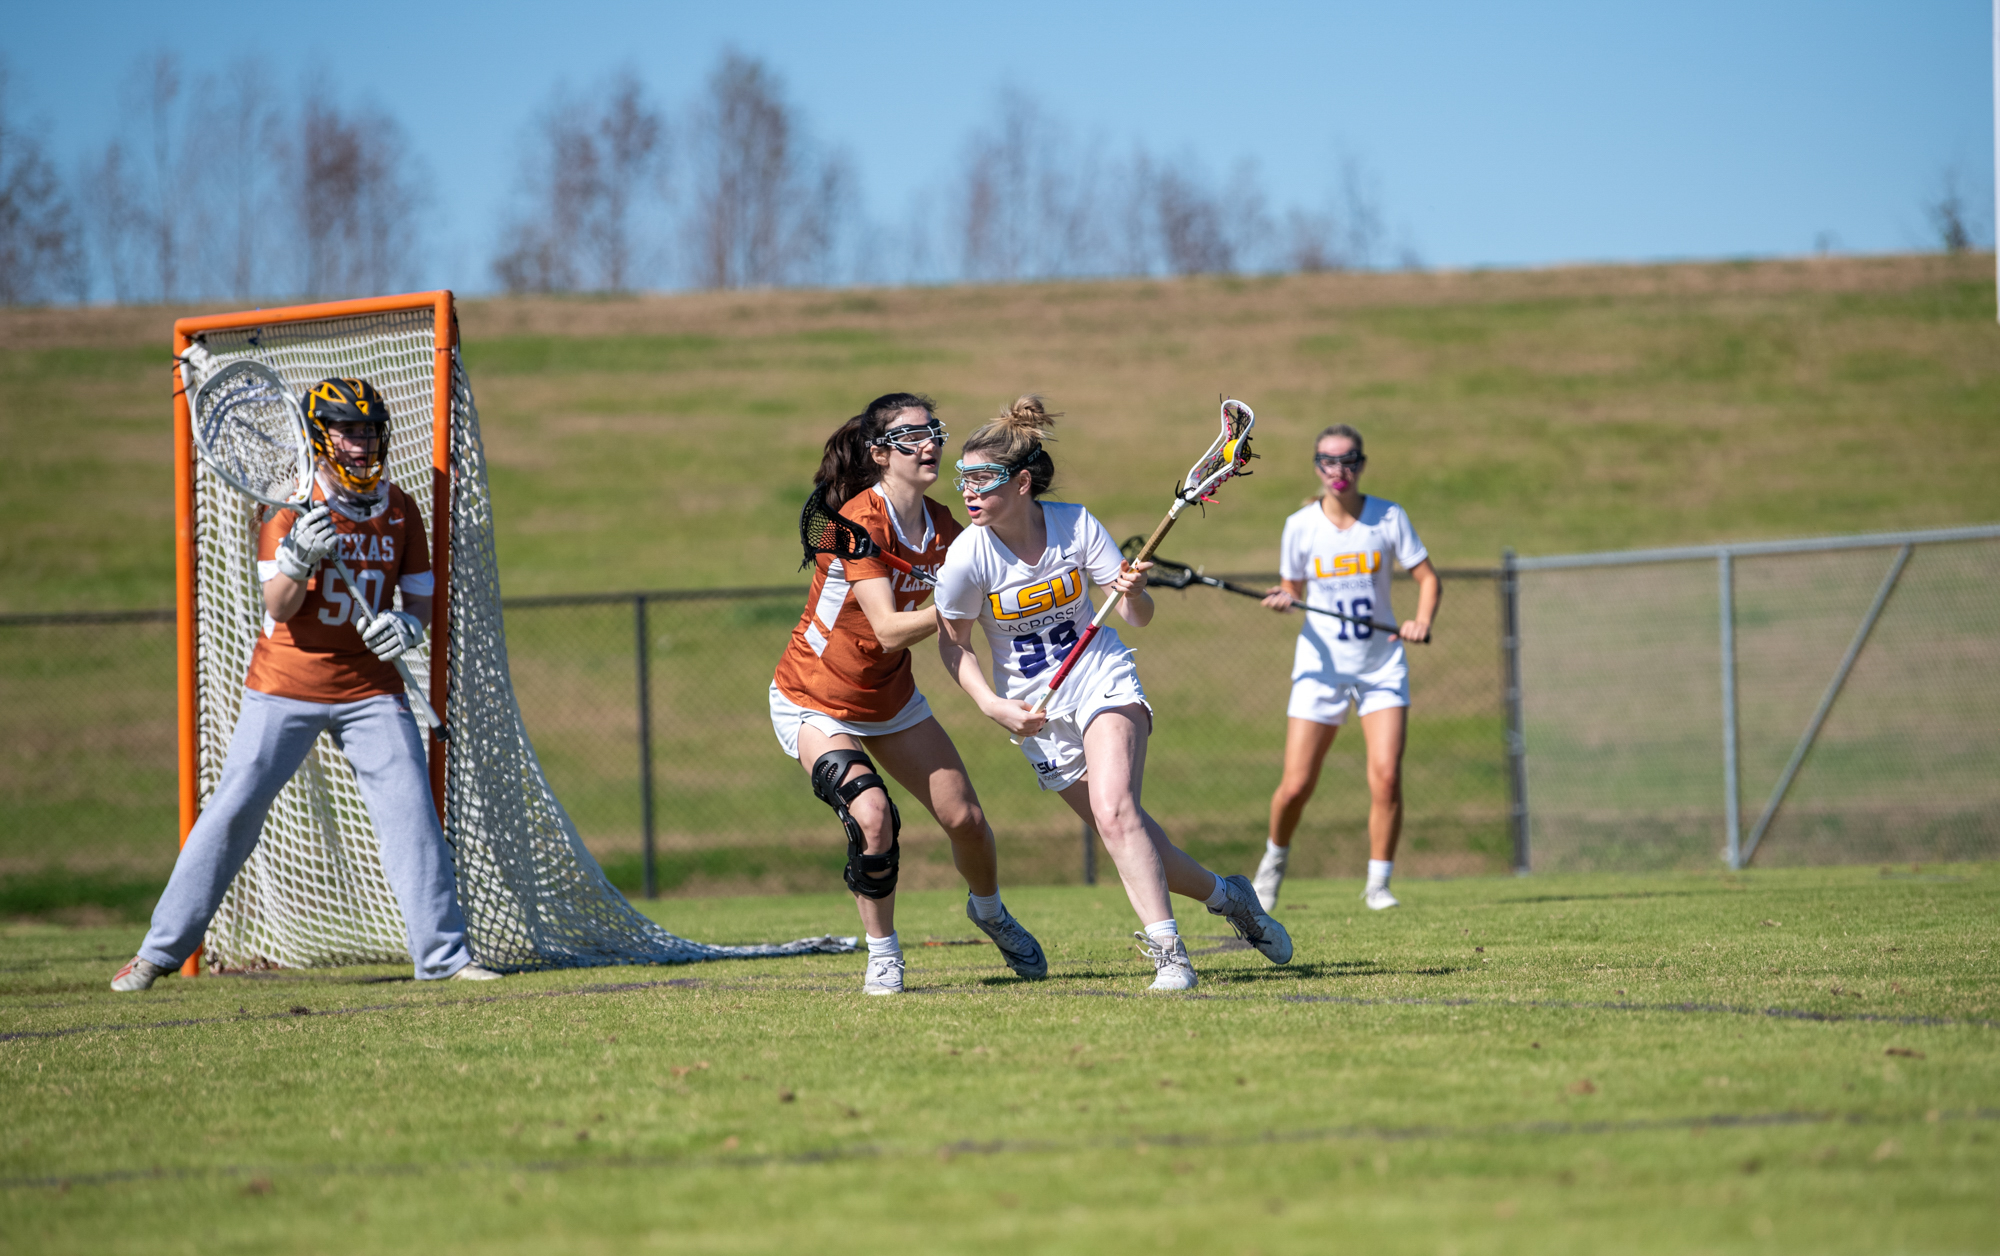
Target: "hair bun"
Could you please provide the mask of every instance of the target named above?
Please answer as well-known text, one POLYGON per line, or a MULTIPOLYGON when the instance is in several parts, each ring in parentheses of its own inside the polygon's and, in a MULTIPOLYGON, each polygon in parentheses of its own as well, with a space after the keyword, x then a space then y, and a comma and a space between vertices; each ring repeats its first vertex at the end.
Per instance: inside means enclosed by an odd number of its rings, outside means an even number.
POLYGON ((995 421, 999 426, 1038 442, 1050 439, 1049 432, 1061 412, 1047 411, 1043 398, 1037 394, 1024 394, 1016 399, 995 421))

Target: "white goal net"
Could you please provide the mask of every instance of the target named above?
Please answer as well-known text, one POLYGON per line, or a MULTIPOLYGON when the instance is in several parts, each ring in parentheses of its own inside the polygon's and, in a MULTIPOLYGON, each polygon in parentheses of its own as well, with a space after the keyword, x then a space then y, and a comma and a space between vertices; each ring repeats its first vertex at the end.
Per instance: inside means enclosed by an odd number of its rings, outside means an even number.
MULTIPOLYGON (((782 944, 715 946, 679 938, 641 915, 605 877, 548 785, 525 730, 510 678, 484 455, 472 393, 455 348, 447 345, 450 376, 449 437, 450 492, 447 728, 444 824, 475 956, 482 965, 506 970, 629 963, 670 963, 851 950, 852 939, 817 938, 782 944)), ((210 967, 301 967, 408 962, 404 923, 384 875, 376 836, 346 758, 324 735, 269 812, 260 844, 231 887, 205 938, 210 967)), ((421 306, 360 315, 280 321, 199 331, 204 354, 189 354, 181 372, 190 397, 209 373, 247 357, 275 370, 295 396, 329 376, 366 378, 383 394, 393 415, 387 474, 420 505, 429 538, 437 538, 433 485, 434 390, 439 367, 435 307, 427 296, 421 306)), ((205 803, 217 785, 241 703, 243 681, 264 614, 254 564, 261 508, 194 463, 196 798, 205 803)), ((428 644, 405 658, 427 693, 432 651, 428 644)))

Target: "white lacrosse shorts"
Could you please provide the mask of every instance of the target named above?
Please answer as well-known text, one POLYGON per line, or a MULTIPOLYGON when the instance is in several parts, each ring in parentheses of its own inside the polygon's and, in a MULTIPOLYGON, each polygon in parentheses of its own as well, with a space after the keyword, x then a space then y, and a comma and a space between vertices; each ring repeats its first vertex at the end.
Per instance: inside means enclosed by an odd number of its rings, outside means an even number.
POLYGON ((1145 707, 1149 733, 1153 714, 1128 655, 1115 661, 1113 666, 1090 670, 1089 674, 1073 675, 1058 692, 1059 699, 1067 696, 1072 683, 1084 689, 1074 708, 1048 720, 1037 734, 1023 738, 1021 749, 1035 771, 1042 791, 1060 791, 1086 778, 1087 767, 1084 752, 1084 734, 1093 719, 1106 711, 1132 705, 1145 707))
POLYGON ((1373 672, 1360 675, 1325 673, 1303 675, 1294 679, 1287 709, 1288 716, 1335 727, 1344 724, 1351 703, 1363 718, 1375 711, 1410 705, 1407 663, 1400 658, 1373 672))
POLYGON ((798 729, 807 723, 828 736, 843 734, 862 738, 888 735, 906 730, 931 718, 932 712, 924 695, 917 689, 909 702, 891 720, 876 722, 847 721, 795 704, 783 694, 774 681, 769 688, 769 700, 773 731, 786 755, 798 759, 798 729))

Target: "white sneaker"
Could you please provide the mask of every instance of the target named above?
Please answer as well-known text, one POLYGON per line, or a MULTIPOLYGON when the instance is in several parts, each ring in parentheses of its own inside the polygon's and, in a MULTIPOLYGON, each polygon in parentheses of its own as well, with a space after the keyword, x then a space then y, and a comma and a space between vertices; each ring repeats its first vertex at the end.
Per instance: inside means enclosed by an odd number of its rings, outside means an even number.
POLYGON ((470 962, 451 975, 450 979, 468 981, 487 981, 501 979, 505 974, 483 967, 475 962, 470 962))
POLYGON ((119 992, 137 992, 149 989, 158 978, 170 971, 136 956, 119 970, 110 983, 110 989, 119 992))
POLYGON ((1363 897, 1366 907, 1371 910, 1379 911, 1400 906, 1399 902, 1386 885, 1365 889, 1363 897))
POLYGON ((866 969, 863 990, 866 995, 893 995, 904 993, 904 956, 900 953, 890 955, 870 957, 866 969))
POLYGON ((1176 936, 1161 940, 1157 940, 1140 930, 1133 935, 1138 941, 1141 953, 1154 962, 1157 976, 1148 990, 1155 991, 1184 991, 1194 989, 1198 980, 1182 939, 1176 936))
POLYGON ((1262 909, 1268 912, 1276 906, 1280 888, 1287 871, 1289 848, 1283 847, 1272 850, 1268 845, 1253 880, 1252 884, 1262 909))
POLYGON ((1000 919, 987 921, 979 917, 969 897, 965 908, 967 918, 994 942, 1004 960, 1016 975, 1025 979, 1041 979, 1047 977, 1048 965, 1045 953, 1037 940, 1004 907, 1000 919))
POLYGON ((1248 942, 1271 962, 1280 965, 1288 963, 1293 953, 1293 945, 1284 926, 1268 915, 1259 904, 1259 898, 1248 879, 1239 874, 1221 879, 1228 893, 1228 901, 1222 909, 1208 908, 1209 912, 1227 919, 1238 936, 1248 942))

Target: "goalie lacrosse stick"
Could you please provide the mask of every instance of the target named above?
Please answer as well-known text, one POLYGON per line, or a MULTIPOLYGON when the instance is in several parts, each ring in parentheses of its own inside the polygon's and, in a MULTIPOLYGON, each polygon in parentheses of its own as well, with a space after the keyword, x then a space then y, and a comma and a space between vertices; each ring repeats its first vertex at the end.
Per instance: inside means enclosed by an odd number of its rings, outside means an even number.
MULTIPOLYGON (((222 368, 199 387, 191 406, 193 437, 204 463, 226 484, 263 505, 304 514, 310 511, 315 462, 298 404, 274 371, 255 361, 238 360, 222 368)), ((444 741, 449 733, 421 693, 405 661, 400 656, 392 662, 403 679, 412 711, 444 741)), ((376 619, 358 582, 336 551, 328 560, 353 595, 359 613, 367 618, 363 631, 376 619)))
POLYGON ((865 528, 826 506, 823 486, 816 486, 805 503, 800 519, 800 533, 804 554, 801 567, 811 564, 819 554, 828 554, 842 561, 876 559, 934 589, 936 581, 931 574, 917 569, 907 561, 877 545, 865 528))
MULTIPOLYGON (((1191 584, 1205 585, 1260 600, 1268 595, 1252 588, 1205 575, 1186 565, 1155 556, 1152 560, 1156 567, 1147 580, 1152 585, 1183 590, 1191 584)), ((1398 635, 1400 630, 1397 626, 1310 605, 1303 601, 1294 601, 1292 605, 1309 612, 1398 635)), ((1129 555, 1145 542, 1143 537, 1136 536, 1126 539, 1120 551, 1129 555)), ((1421 641, 1428 643, 1430 639, 1427 634, 1421 641)))
MULTIPOLYGON (((1190 504, 1208 502, 1223 482, 1239 474, 1247 474, 1247 463, 1252 457, 1249 434, 1256 420, 1250 406, 1229 398, 1221 403, 1221 432, 1208 450, 1189 470, 1164 518, 1135 554, 1128 556, 1128 566, 1148 561, 1181 512, 1190 504)), ((1123 593, 1113 592, 1071 650, 1030 710, 1037 712, 1044 710, 1122 598, 1123 593)))

